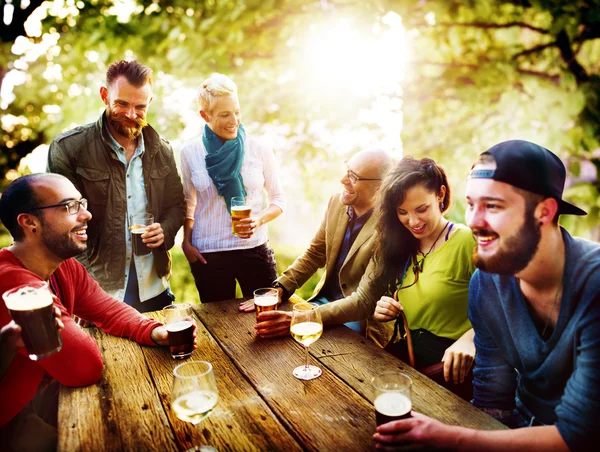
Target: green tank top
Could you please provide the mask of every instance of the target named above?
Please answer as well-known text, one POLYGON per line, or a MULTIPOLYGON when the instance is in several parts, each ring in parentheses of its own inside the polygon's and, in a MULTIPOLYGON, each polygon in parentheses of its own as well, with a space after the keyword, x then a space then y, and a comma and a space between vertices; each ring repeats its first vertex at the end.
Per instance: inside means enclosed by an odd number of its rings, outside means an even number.
MULTIPOLYGON (((469 281, 475 269, 472 259, 472 253, 475 245, 475 241, 469 228, 460 224, 454 224, 456 230, 442 246, 427 256, 423 263, 423 270, 419 275, 417 283, 412 286, 398 292, 399 300, 402 304, 411 330, 424 329, 438 336, 456 340, 472 327, 467 315, 469 281)), ((409 286, 415 278, 411 264, 406 273, 403 286, 409 286)), ((424 258, 420 255, 417 262, 424 258)))

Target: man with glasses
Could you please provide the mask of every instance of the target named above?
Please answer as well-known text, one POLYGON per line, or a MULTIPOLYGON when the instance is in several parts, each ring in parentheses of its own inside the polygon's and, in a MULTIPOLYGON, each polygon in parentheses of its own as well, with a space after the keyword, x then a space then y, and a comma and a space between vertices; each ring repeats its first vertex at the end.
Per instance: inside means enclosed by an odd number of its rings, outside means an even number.
MULTIPOLYGON (((382 180, 391 163, 389 154, 381 150, 366 150, 356 153, 346 164, 346 168, 340 181, 343 186, 342 193, 331 198, 324 218, 309 247, 273 284, 279 291, 282 298, 287 299, 319 269, 325 267, 325 272, 309 301, 323 305, 350 296, 357 288, 371 258, 373 252, 375 227, 376 220, 373 214, 373 204, 382 180)), ((281 311, 272 311, 259 314, 259 323, 255 326, 258 335, 265 338, 289 335, 291 314, 281 311)), ((390 335, 389 325, 369 320, 360 322, 354 322, 345 324, 382 347, 386 345, 390 335)), ((255 308, 251 300, 240 305, 241 311, 251 311, 255 308)))
POLYGON ((51 143, 48 159, 48 170, 68 177, 87 200, 93 216, 88 228, 89 240, 88 252, 78 257, 92 276, 109 294, 143 312, 160 309, 174 300, 169 285, 171 262, 168 250, 173 246, 175 235, 183 223, 185 208, 182 185, 176 168, 172 149, 145 120, 152 98, 152 70, 133 61, 121 61, 110 65, 106 75, 106 85, 99 90, 107 109, 97 122, 78 127, 62 134, 51 143), (135 214, 152 214, 155 222, 147 227, 141 239, 153 252, 139 256, 133 253, 130 218, 135 214))
MULTIPOLYGON (((88 239, 88 223, 92 216, 86 208, 87 202, 69 180, 58 174, 31 174, 17 179, 7 186, 0 199, 0 219, 15 241, 8 247, 0 250, 0 295, 14 288, 46 282, 57 298, 54 304, 60 311, 60 323, 63 346, 60 351, 37 361, 31 359, 26 351, 15 340, 9 341, 5 334, 0 335, 0 398, 2 405, 0 412, 0 442, 3 450, 55 450, 58 383, 68 386, 81 386, 95 383, 101 376, 103 368, 102 356, 95 340, 74 323, 72 314, 95 324, 108 333, 128 338, 144 345, 167 345, 167 331, 160 323, 145 317, 134 309, 112 298, 100 288, 79 262, 71 257, 86 251, 88 239)), ((0 303, 0 329, 5 332, 4 328, 12 322, 5 303, 0 303)))

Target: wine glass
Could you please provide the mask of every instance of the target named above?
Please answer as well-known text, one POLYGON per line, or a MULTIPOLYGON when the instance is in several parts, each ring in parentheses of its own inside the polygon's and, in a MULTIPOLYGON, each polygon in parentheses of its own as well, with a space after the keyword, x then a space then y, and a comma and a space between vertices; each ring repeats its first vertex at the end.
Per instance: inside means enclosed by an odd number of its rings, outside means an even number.
POLYGON ((308 347, 322 335, 323 325, 318 305, 309 303, 300 303, 293 306, 292 319, 291 317, 290 331, 293 339, 305 346, 306 356, 306 364, 298 367, 293 370, 293 374, 296 378, 304 380, 310 380, 319 377, 322 373, 321 369, 308 363, 309 358, 308 347))
POLYGON ((216 405, 218 400, 218 390, 211 363, 204 361, 191 361, 176 366, 173 372, 174 376, 172 392, 172 408, 178 418, 184 421, 196 425, 208 416, 216 405))

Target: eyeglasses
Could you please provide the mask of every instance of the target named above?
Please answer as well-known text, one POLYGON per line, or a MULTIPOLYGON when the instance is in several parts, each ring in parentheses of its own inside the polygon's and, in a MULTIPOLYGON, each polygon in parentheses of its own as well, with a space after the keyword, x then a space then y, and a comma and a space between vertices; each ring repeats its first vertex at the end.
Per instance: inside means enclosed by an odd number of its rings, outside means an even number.
POLYGON ((365 178, 361 177, 351 170, 349 168, 346 162, 347 176, 348 178, 352 184, 356 184, 358 180, 369 181, 380 181, 383 179, 379 178, 365 178))
POLYGON ((73 215, 77 214, 82 206, 86 210, 88 206, 88 200, 84 198, 78 200, 73 200, 53 205, 44 206, 38 207, 31 209, 31 211, 36 210, 40 210, 57 207, 62 207, 62 206, 66 207, 68 214, 73 215))

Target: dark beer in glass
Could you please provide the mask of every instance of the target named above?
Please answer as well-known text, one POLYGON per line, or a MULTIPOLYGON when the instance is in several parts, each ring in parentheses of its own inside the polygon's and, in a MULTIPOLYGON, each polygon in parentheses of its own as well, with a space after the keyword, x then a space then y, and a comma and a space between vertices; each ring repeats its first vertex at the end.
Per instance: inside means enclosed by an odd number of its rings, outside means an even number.
POLYGON ((163 308, 164 321, 168 335, 168 339, 172 358, 177 360, 187 358, 192 355, 194 348, 194 334, 195 322, 193 316, 192 308, 190 303, 174 303, 163 308))

